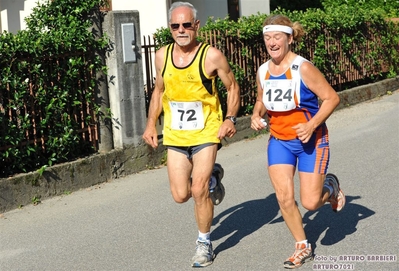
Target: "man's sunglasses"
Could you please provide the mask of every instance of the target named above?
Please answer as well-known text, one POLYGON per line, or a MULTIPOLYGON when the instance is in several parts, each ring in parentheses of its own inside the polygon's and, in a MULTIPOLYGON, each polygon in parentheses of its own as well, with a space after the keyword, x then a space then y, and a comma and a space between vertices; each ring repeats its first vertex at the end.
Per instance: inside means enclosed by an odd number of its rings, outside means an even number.
POLYGON ((170 24, 171 29, 174 30, 178 30, 180 26, 181 25, 182 25, 184 29, 188 29, 193 27, 193 23, 191 22, 186 22, 181 24, 177 23, 174 23, 170 24))

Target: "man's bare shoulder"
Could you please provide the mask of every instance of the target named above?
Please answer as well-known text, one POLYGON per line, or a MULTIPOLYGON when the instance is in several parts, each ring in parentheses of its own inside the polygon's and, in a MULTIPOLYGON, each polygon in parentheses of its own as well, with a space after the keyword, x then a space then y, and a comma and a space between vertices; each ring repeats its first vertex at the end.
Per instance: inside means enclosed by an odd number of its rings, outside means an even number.
POLYGON ((159 56, 157 55, 163 56, 165 53, 166 49, 168 45, 164 45, 166 46, 163 46, 156 51, 156 55, 159 56))
POLYGON ((218 49, 212 46, 209 47, 206 58, 207 62, 211 65, 211 67, 209 66, 207 67, 214 69, 212 70, 226 69, 226 66, 228 66, 228 63, 226 58, 224 54, 218 49))
POLYGON ((209 57, 212 61, 216 60, 214 61, 218 61, 221 59, 219 58, 224 58, 224 56, 222 52, 218 49, 216 47, 210 46, 208 50, 207 57, 209 57))

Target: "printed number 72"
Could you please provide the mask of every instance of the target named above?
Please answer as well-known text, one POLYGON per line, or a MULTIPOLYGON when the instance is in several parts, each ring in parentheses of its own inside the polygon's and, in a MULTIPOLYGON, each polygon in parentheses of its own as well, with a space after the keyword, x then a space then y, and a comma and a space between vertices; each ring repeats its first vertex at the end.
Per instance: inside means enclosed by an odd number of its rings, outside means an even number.
POLYGON ((187 121, 192 121, 197 120, 195 116, 195 110, 190 109, 186 111, 182 110, 178 110, 178 111, 181 115, 180 116, 180 121, 183 121, 184 115, 187 114, 189 115, 187 119, 187 121))

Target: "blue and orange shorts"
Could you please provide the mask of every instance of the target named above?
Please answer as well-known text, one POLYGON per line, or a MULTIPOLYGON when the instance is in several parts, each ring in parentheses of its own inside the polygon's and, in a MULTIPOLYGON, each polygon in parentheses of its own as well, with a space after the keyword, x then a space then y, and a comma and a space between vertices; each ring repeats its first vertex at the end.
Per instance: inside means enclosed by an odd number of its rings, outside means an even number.
POLYGON ((330 152, 328 131, 326 126, 320 126, 314 133, 308 143, 302 143, 299 139, 287 140, 280 140, 272 136, 269 138, 267 155, 268 153, 268 165, 270 166, 280 164, 288 164, 296 167, 298 163, 298 171, 303 172, 326 174, 328 167, 330 156, 330 152))

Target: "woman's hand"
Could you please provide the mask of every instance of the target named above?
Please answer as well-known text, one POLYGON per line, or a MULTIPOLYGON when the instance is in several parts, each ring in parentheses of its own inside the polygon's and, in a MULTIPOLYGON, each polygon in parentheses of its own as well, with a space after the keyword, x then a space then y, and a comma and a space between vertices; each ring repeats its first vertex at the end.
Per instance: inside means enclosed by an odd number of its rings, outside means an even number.
POLYGON ((264 119, 259 116, 252 116, 251 119, 251 128, 256 131, 258 131, 266 128, 267 127, 267 123, 265 119, 264 119))
POLYGON ((302 143, 307 143, 310 139, 314 131, 313 127, 309 122, 307 123, 300 123, 292 127, 296 132, 298 139, 301 140, 302 143))

